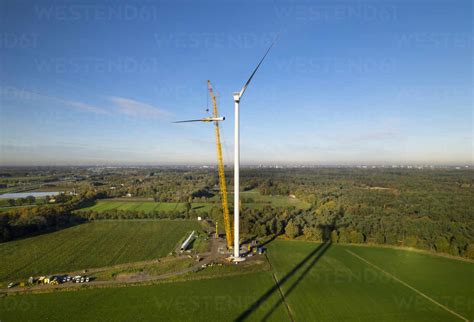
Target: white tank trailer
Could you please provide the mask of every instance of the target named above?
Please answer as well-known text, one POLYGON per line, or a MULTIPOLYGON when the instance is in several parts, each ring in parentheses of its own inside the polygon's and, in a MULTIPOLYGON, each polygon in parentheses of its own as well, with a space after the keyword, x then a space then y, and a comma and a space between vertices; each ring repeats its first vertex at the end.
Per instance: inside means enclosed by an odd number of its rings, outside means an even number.
POLYGON ((192 232, 189 236, 183 243, 181 246, 180 250, 183 251, 185 251, 193 239, 194 239, 195 231, 192 231, 192 232))

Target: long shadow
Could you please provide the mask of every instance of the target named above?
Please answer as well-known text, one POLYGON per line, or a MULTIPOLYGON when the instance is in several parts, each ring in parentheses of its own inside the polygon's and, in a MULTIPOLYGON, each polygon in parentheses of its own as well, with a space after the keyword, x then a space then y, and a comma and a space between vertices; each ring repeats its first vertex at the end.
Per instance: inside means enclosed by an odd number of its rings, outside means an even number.
POLYGON ((240 244, 246 244, 250 242, 255 239, 255 236, 251 236, 253 237, 250 237, 242 241, 240 244))
MULTIPOLYGON (((284 292, 283 296, 288 296, 300 283, 311 269, 324 254, 330 247, 332 242, 328 242, 323 244, 324 246, 321 250, 314 258, 311 262, 302 273, 294 283, 290 286, 286 292, 284 292)), ((276 303, 274 305, 267 313, 262 320, 262 321, 266 321, 271 315, 278 307, 280 305, 284 302, 284 298, 280 297, 279 301, 276 303)))
MULTIPOLYGON (((283 285, 293 276, 308 262, 313 258, 310 264, 303 272, 299 278, 292 284, 288 290, 285 295, 287 295, 294 290, 296 286, 300 283, 309 271, 323 255, 327 250, 332 243, 327 241, 321 244, 310 253, 301 261, 276 284, 268 290, 256 301, 252 304, 233 321, 243 321, 246 319, 272 296, 276 292, 278 292, 280 287, 283 285)), ((277 307, 284 301, 281 297, 280 299, 270 310, 265 316, 262 320, 266 320, 277 307)))
POLYGON ((274 240, 279 236, 278 234, 274 234, 272 237, 263 243, 259 245, 259 247, 263 247, 268 244, 274 240))
POLYGON ((11 230, 12 238, 4 242, 16 241, 29 238, 52 233, 79 225, 83 224, 89 221, 85 218, 74 216, 70 216, 65 218, 59 218, 60 222, 55 224, 48 227, 38 229, 35 225, 28 225, 15 227, 11 230))

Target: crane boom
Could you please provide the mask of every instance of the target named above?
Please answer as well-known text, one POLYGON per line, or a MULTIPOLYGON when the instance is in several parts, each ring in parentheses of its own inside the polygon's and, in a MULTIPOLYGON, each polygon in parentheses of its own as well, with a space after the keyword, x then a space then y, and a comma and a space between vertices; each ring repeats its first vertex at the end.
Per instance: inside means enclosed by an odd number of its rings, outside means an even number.
MULTIPOLYGON (((224 224, 227 244, 228 248, 232 248, 232 240, 233 238, 231 229, 229 211, 228 209, 227 192, 225 176, 223 158, 222 153, 222 149, 220 137, 220 130, 219 125, 217 121, 214 122, 215 127, 216 141, 217 148, 218 168, 219 181, 222 207, 224 218, 224 224)), ((210 95, 212 99, 213 109, 213 118, 218 118, 218 111, 217 107, 216 98, 211 84, 208 79, 208 87, 210 95)))

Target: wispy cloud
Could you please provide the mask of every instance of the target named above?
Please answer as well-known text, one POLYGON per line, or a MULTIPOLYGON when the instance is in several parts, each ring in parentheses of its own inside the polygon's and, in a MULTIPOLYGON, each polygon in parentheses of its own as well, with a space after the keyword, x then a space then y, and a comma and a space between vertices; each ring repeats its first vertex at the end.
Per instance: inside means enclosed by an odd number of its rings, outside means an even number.
POLYGON ((143 117, 166 118, 172 115, 164 110, 142 102, 118 96, 105 97, 108 102, 107 104, 113 103, 112 108, 106 108, 92 104, 74 100, 65 99, 47 95, 33 91, 21 89, 14 87, 0 87, 0 98, 3 100, 26 101, 33 101, 39 104, 49 105, 53 104, 67 106, 85 112, 104 115, 109 115, 113 113, 117 113, 133 117, 143 117))
POLYGON ((21 89, 14 87, 0 87, 0 97, 5 100, 24 101, 30 101, 35 102, 38 104, 52 105, 50 104, 64 105, 75 108, 75 109, 87 112, 90 112, 98 114, 108 114, 108 111, 106 109, 79 101, 69 100, 40 93, 33 91, 21 89))
POLYGON ((119 113, 135 117, 144 117, 165 118, 169 117, 170 113, 164 110, 145 103, 121 97, 108 97, 109 100, 115 104, 118 108, 118 113, 119 113))
POLYGON ((67 105, 83 111, 90 112, 98 114, 110 114, 108 111, 102 108, 88 104, 76 101, 61 100, 62 102, 63 103, 67 105))

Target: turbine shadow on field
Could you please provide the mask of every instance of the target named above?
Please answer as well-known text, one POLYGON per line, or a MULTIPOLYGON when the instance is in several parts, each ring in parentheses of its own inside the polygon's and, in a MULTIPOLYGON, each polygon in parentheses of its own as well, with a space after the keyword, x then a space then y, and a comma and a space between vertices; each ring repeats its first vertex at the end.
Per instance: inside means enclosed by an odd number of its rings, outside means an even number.
MULTIPOLYGON (((299 277, 290 285, 288 289, 283 295, 284 296, 288 295, 300 284, 311 269, 331 246, 331 241, 326 241, 318 246, 281 279, 272 287, 268 290, 256 301, 252 304, 234 320, 237 321, 244 321, 255 311, 261 306, 276 292, 283 291, 279 288, 289 281, 289 279, 299 272, 303 267, 303 266, 309 262, 309 265, 304 269, 299 277)), ((279 299, 270 309, 265 315, 262 321, 266 321, 271 315, 284 301, 281 295, 279 299)))
POLYGON ((263 247, 270 243, 274 240, 279 236, 278 234, 274 234, 271 238, 264 242, 260 244, 260 247, 263 247))

